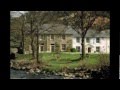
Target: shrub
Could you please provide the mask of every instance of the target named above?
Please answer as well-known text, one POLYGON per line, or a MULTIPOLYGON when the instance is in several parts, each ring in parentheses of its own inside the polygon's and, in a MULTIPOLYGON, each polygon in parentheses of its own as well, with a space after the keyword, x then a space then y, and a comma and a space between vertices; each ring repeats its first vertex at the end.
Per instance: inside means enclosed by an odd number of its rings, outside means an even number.
POLYGON ((55 45, 55 56, 56 60, 59 60, 61 55, 60 54, 60 47, 59 43, 56 42, 55 45))
POLYGON ((71 51, 71 47, 68 46, 66 51, 69 52, 71 51))
POLYGON ((71 48, 71 52, 76 52, 77 50, 75 48, 71 48))
POLYGON ((99 57, 98 61, 99 59, 99 63, 100 67, 109 66, 110 64, 109 55, 105 54, 100 54, 99 57))
POLYGON ((18 50, 18 52, 19 54, 23 54, 23 49, 19 47, 18 50))

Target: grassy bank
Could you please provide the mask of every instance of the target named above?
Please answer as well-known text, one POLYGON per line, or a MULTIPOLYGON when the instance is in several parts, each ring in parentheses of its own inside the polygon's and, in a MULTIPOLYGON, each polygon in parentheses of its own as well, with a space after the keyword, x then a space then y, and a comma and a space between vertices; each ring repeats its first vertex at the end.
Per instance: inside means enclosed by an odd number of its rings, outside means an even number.
MULTIPOLYGON (((56 57, 54 53, 43 53, 39 55, 42 57, 42 62, 47 64, 47 66, 43 67, 46 69, 58 71, 67 67, 68 68, 74 68, 78 67, 82 66, 80 67, 85 67, 89 69, 100 67, 102 65, 109 65, 109 55, 107 54, 92 54, 89 56, 90 57, 83 60, 81 60, 79 59, 80 55, 78 54, 61 53, 60 56, 59 60, 58 58, 57 60, 56 57)), ((16 54, 16 61, 25 61, 29 62, 30 61, 34 61, 30 59, 33 57, 32 56, 27 54, 25 55, 20 54, 16 54)))

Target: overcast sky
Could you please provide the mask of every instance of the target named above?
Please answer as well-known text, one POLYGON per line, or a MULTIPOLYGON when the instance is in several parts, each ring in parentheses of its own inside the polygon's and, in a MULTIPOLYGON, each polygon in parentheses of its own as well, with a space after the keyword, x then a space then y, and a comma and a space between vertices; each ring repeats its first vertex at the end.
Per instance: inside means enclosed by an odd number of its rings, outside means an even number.
POLYGON ((18 17, 22 15, 20 14, 23 14, 27 12, 28 11, 10 11, 10 15, 13 17, 18 17))

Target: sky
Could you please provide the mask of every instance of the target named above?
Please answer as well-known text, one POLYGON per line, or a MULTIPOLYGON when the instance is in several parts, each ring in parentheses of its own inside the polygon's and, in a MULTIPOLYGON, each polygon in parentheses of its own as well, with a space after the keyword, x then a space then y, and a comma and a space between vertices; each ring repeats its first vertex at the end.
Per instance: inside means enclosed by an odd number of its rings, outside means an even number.
POLYGON ((25 11, 10 11, 10 15, 13 17, 18 17, 27 12, 25 11))

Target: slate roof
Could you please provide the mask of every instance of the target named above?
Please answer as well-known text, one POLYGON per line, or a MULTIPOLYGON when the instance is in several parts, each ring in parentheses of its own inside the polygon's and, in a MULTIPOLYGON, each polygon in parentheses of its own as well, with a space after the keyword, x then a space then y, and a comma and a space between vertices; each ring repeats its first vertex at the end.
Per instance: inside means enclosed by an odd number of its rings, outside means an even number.
MULTIPOLYGON (((75 37, 81 37, 78 33, 69 26, 67 26, 60 24, 53 24, 55 25, 48 24, 44 24, 41 29, 42 31, 38 33, 43 34, 70 34, 74 36, 75 37)), ((89 30, 88 31, 86 35, 86 37, 110 37, 110 30, 108 29, 109 30, 104 30, 100 32, 96 30, 91 29, 89 30)))
MULTIPOLYGON (((91 29, 87 31, 86 37, 110 37, 110 30, 108 29, 109 30, 104 30, 100 32, 96 30, 91 29)), ((73 36, 76 37, 81 37, 77 32, 73 31, 73 36)))
POLYGON ((39 33, 42 34, 40 33, 45 34, 72 34, 72 33, 68 31, 70 31, 68 27, 64 25, 58 24, 53 25, 47 24, 46 24, 42 26, 43 32, 39 33))

